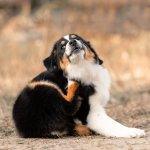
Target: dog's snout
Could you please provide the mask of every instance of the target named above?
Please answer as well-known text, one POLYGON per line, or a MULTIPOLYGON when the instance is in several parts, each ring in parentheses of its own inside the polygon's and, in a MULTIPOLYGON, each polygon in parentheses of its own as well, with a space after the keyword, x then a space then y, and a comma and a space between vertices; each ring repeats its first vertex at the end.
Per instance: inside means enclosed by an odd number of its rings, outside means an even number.
POLYGON ((76 40, 72 39, 71 41, 70 39, 69 45, 72 46, 76 46, 76 40))

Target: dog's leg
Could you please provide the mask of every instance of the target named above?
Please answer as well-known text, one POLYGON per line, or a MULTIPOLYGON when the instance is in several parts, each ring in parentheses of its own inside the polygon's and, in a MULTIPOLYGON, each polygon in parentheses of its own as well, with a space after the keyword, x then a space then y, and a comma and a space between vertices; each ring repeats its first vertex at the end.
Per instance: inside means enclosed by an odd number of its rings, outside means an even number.
POLYGON ((90 111, 87 118, 88 125, 87 125, 90 129, 95 131, 96 133, 101 134, 108 137, 124 137, 128 138, 135 137, 141 137, 145 135, 145 133, 143 130, 134 128, 130 128, 123 125, 114 120, 107 115, 105 111, 104 106, 101 100, 107 101, 107 99, 109 99, 108 93, 101 92, 100 94, 100 92, 90 97, 89 101, 90 105, 90 111))
POLYGON ((79 87, 79 83, 75 81, 70 80, 69 82, 68 80, 68 88, 67 95, 64 95, 64 98, 67 100, 65 101, 71 102, 75 96, 78 88, 79 87))
POLYGON ((88 124, 87 126, 92 130, 94 130, 96 133, 101 134, 108 137, 123 137, 127 138, 138 137, 143 137, 145 134, 144 130, 139 129, 135 128, 130 128, 123 125, 114 120, 107 115, 104 109, 104 108, 99 105, 100 106, 96 106, 96 108, 94 111, 92 107, 88 116, 87 120, 88 124))

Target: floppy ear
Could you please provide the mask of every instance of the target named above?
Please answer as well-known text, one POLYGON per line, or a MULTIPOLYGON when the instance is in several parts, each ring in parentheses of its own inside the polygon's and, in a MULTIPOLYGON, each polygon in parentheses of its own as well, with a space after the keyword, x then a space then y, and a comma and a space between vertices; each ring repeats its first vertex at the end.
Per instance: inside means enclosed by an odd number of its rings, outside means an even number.
POLYGON ((96 52, 92 47, 89 41, 86 41, 86 43, 93 53, 94 53, 96 62, 97 63, 100 65, 103 64, 103 60, 101 60, 98 56, 96 52))
POLYGON ((58 69, 57 60, 57 53, 56 44, 55 44, 51 52, 51 55, 43 60, 43 62, 44 66, 48 69, 46 70, 49 70, 53 71, 58 69))
POLYGON ((103 64, 103 60, 102 60, 98 57, 96 58, 99 65, 102 65, 103 64))

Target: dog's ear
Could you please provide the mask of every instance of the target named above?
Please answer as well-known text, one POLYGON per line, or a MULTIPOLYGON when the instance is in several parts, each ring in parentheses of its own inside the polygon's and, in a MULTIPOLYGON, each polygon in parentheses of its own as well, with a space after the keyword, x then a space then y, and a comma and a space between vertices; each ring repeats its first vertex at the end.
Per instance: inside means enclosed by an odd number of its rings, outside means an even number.
POLYGON ((43 62, 44 66, 48 69, 46 70, 50 70, 53 71, 58 69, 57 60, 57 49, 56 44, 55 44, 51 52, 50 56, 44 59, 43 62))
POLYGON ((97 63, 100 65, 103 64, 103 60, 100 59, 96 52, 92 47, 89 41, 86 41, 86 43, 92 52, 94 53, 96 62, 97 63))
POLYGON ((97 55, 96 59, 98 60, 96 60, 99 65, 102 65, 103 64, 103 60, 101 60, 97 55))

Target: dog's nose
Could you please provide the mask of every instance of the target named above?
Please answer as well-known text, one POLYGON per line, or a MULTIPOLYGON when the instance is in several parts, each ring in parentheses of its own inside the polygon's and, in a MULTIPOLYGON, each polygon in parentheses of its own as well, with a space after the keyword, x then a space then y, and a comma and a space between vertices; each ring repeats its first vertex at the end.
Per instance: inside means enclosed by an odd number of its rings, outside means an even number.
POLYGON ((69 45, 72 46, 76 46, 76 40, 72 39, 71 41, 70 39, 69 45))

